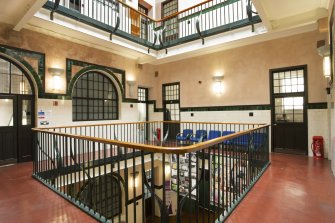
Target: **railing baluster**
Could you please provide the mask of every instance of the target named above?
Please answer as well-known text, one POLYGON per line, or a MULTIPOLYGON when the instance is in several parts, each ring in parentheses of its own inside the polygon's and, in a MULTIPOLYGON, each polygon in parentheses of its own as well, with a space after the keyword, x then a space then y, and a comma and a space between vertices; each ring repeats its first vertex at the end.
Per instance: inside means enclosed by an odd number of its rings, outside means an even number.
MULTIPOLYGON (((163 122, 159 122, 91 125, 82 127, 68 127, 54 128, 47 130, 35 129, 36 158, 33 165, 33 174, 44 183, 49 185, 68 199, 86 205, 98 220, 106 220, 106 216, 112 223, 124 220, 134 222, 145 222, 146 204, 145 184, 146 176, 145 171, 148 164, 151 169, 151 185, 147 188, 151 194, 151 210, 153 214, 150 220, 154 223, 155 204, 160 204, 161 222, 166 223, 169 214, 165 206, 170 202, 171 196, 176 196, 177 204, 177 222, 185 221, 190 222, 195 218, 195 222, 212 222, 224 220, 268 165, 269 157, 269 127, 265 125, 235 123, 212 123, 174 122, 166 122, 170 127, 170 134, 187 129, 198 130, 202 129, 208 132, 212 130, 221 131, 236 131, 236 137, 224 136, 210 145, 211 141, 198 143, 197 146, 209 144, 202 149, 192 152, 186 151, 186 155, 175 154, 177 158, 172 160, 169 149, 163 151, 161 147, 155 147, 161 154, 151 152, 147 155, 147 147, 142 145, 141 126, 149 129, 148 144, 152 139, 152 132, 159 128, 163 129, 161 137, 164 137, 163 122), (114 182, 126 187, 123 191, 126 205, 122 212, 115 213, 119 209, 113 194, 122 194, 114 186, 114 182), (177 185, 171 188, 175 193, 167 193, 168 182, 174 178, 177 185), (166 167, 175 164, 177 175, 172 176, 166 167), (154 185, 162 182, 162 193, 156 194, 154 185), (139 213, 136 204, 139 200, 142 204, 141 212, 142 218, 136 217, 139 213), (160 173, 155 173, 155 161, 159 167, 160 173), (131 148, 124 142, 137 144, 131 148), (118 140, 117 146, 109 139, 118 140), (156 180, 155 175, 163 175, 160 179, 156 180), (133 205, 132 209, 128 213, 128 205, 133 205), (86 136, 76 136, 81 133, 87 133, 86 136), (132 181, 133 185, 128 188, 129 181, 132 181), (128 189, 133 190, 130 197, 128 189), (132 179, 128 180, 128 175, 132 175, 132 179), (192 184, 192 180, 196 180, 196 185, 192 184), (123 173, 124 179, 119 178, 123 173), (131 213, 134 217, 129 220, 131 213), (195 172, 191 169, 195 165, 195 172), (184 177, 188 175, 188 181, 184 177), (118 165, 113 169, 114 164, 118 165), (140 195, 142 199, 137 199, 140 195), (125 219, 120 218, 125 215, 125 219), (185 160, 182 164, 181 159, 185 160)), ((181 149, 187 148, 187 143, 177 143, 172 140, 176 137, 170 135, 165 147, 177 146, 181 149)))

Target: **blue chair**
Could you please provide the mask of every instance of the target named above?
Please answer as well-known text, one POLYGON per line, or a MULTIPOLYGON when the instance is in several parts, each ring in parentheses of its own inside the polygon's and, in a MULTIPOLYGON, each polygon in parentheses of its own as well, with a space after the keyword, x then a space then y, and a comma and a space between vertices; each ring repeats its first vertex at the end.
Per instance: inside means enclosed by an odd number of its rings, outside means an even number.
POLYGON ((208 135, 207 140, 209 140, 221 137, 221 131, 215 130, 210 130, 208 135))
MULTIPOLYGON (((222 136, 227 136, 231 134, 234 134, 236 132, 234 131, 223 131, 222 134, 222 136)), ((223 143, 226 145, 231 144, 232 140, 227 140, 223 143)))
POLYGON ((248 146, 249 144, 250 135, 249 134, 245 134, 245 135, 238 136, 238 137, 233 139, 232 142, 236 145, 244 146, 248 146))
POLYGON ((265 142, 266 138, 266 134, 264 133, 253 133, 253 143, 255 147, 255 149, 257 149, 262 146, 265 142))
POLYGON ((196 134, 194 136, 194 134, 190 137, 190 141, 195 142, 201 142, 205 140, 206 140, 207 136, 207 131, 205 130, 196 130, 196 134))
POLYGON ((189 129, 184 129, 182 133, 178 133, 176 137, 176 140, 179 141, 186 141, 190 139, 190 138, 193 134, 193 130, 189 129))

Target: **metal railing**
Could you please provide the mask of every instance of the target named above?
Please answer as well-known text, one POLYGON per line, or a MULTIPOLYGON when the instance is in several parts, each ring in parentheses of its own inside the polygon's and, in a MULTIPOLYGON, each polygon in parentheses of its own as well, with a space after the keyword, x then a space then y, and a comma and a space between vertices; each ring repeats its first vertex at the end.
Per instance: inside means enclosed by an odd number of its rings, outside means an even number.
POLYGON ((261 21, 251 1, 249 0, 208 0, 159 20, 153 19, 122 2, 115 0, 84 0, 78 1, 60 0, 50 0, 43 6, 51 11, 51 19, 53 19, 54 12, 70 17, 93 26, 99 29, 109 32, 112 38, 114 34, 143 45, 151 49, 159 50, 197 39, 202 39, 203 45, 205 37, 245 26, 252 25, 261 21))
POLYGON ((269 126, 260 124, 175 122, 148 122, 77 126, 68 126, 49 128, 34 129, 35 139, 35 157, 33 173, 34 177, 101 222, 192 222, 223 222, 254 184, 269 164, 269 126))

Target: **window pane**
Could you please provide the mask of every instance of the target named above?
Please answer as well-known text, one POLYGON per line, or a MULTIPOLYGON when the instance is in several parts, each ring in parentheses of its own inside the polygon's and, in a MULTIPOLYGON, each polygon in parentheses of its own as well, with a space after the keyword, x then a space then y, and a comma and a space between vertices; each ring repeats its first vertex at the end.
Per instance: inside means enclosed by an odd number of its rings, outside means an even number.
MULTIPOLYGON (((79 79, 74 87, 74 88, 81 92, 73 95, 73 101, 79 101, 79 97, 84 98, 81 109, 72 109, 77 113, 86 111, 82 118, 89 120, 104 120, 111 119, 110 113, 116 113, 115 117, 117 117, 118 108, 117 103, 118 98, 117 97, 116 89, 112 82, 102 74, 92 72, 84 75, 80 78, 88 78, 88 84, 86 88, 85 81, 81 82, 82 84, 77 84, 81 81, 79 79), (113 101, 112 103, 111 99, 114 99, 115 103, 115 106, 112 106, 113 101)), ((73 106, 77 104, 74 102, 73 106)), ((74 115, 74 120, 76 120, 74 115)))
POLYGON ((26 125, 31 125, 31 100, 22 100, 22 119, 21 123, 23 126, 26 125))
POLYGON ((8 74, 4 74, 0 73, 0 93, 9 93, 9 91, 10 75, 8 74))
POLYGON ((0 99, 0 119, 0 126, 12 126, 14 125, 13 120, 13 100, 11 99, 0 99))

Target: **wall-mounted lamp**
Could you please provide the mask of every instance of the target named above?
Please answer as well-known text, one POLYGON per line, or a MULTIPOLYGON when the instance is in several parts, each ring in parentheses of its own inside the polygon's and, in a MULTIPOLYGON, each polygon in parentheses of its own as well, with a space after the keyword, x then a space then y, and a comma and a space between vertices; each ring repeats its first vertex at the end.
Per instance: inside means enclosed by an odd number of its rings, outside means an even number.
POLYGON ((61 76, 64 72, 64 69, 60 68, 48 68, 48 72, 52 75, 52 81, 53 87, 52 89, 56 91, 57 91, 61 90, 62 86, 61 76))
POLYGON ((135 87, 136 81, 132 80, 127 80, 127 84, 129 87, 129 96, 132 97, 133 97, 134 85, 135 87))
POLYGON ((138 180, 139 180, 138 178, 139 172, 137 171, 129 174, 131 175, 129 183, 130 188, 136 187, 134 188, 138 187, 138 180))
POLYGON ((318 48, 318 52, 321 57, 323 57, 323 75, 327 78, 329 78, 331 75, 331 70, 330 53, 330 45, 324 45, 318 48))
POLYGON ((214 76, 213 79, 214 82, 213 86, 213 90, 215 94, 222 94, 223 92, 223 85, 222 81, 224 77, 222 76, 214 76))
POLYGON ((331 66, 330 57, 329 55, 324 57, 323 58, 323 75, 327 78, 329 78, 331 75, 331 66))

